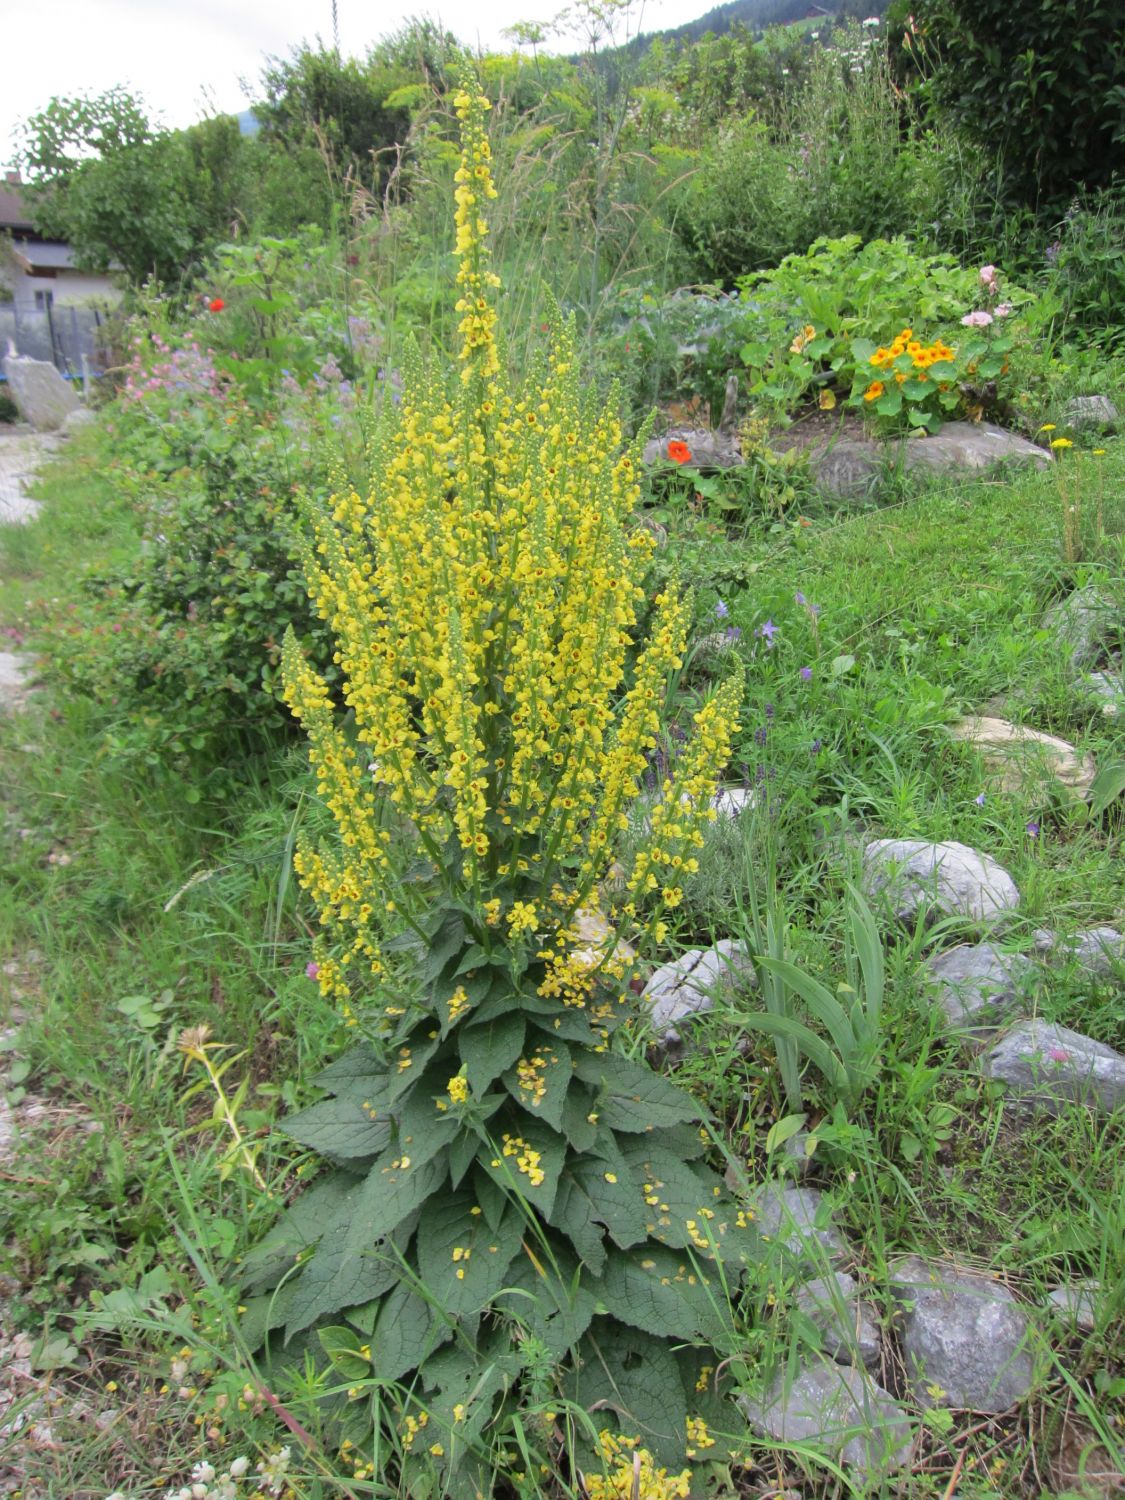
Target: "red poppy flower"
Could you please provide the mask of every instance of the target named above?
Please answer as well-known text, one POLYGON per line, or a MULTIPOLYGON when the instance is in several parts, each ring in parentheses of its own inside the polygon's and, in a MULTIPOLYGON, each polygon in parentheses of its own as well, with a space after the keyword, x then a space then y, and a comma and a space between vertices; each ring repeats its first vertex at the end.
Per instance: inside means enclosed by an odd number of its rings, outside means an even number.
POLYGON ((688 463, 692 457, 691 451, 685 442, 675 439, 668 442, 667 455, 669 460, 678 464, 688 463))
POLYGON ((208 306, 208 310, 213 313, 221 312, 225 306, 224 299, 217 297, 209 301, 208 306))

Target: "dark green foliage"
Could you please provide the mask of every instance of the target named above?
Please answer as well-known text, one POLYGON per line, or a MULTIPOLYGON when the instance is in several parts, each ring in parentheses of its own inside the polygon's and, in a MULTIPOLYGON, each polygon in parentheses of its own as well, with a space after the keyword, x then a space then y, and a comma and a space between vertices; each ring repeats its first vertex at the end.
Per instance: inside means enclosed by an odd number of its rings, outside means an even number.
POLYGON ((1002 171, 997 186, 1002 197, 1032 206, 1065 205, 1076 190, 1108 187, 1120 169, 1125 143, 1125 27, 1120 0, 1030 0, 1014 8, 1008 0, 922 0, 910 8, 920 29, 919 47, 937 53, 931 83, 934 100, 976 141, 1000 152, 1002 171))
MULTIPOLYGON (((372 1381, 402 1413, 428 1411, 428 1442, 438 1437, 445 1449, 438 1466, 454 1476, 465 1439, 492 1417, 506 1391, 518 1393, 520 1372, 545 1347, 556 1366, 557 1395, 613 1405, 596 1419, 640 1440, 664 1462, 683 1465, 686 1417, 699 1402, 667 1340, 705 1349, 726 1348, 734 1330, 728 1288, 738 1284, 755 1245, 715 1174, 699 1160, 698 1105, 643 1064, 609 1049, 572 1051, 553 1034, 568 1010, 564 1003, 510 989, 503 1015, 438 1033, 421 1021, 387 1061, 362 1048, 319 1076, 332 1095, 290 1119, 290 1134, 338 1160, 357 1155, 384 1130, 390 1139, 358 1187, 353 1164, 317 1184, 293 1209, 249 1262, 246 1289, 257 1294, 247 1316, 247 1331, 280 1351, 315 1322, 346 1321, 320 1330, 320 1342, 341 1379, 372 1381), (413 1381, 415 1391, 458 1390, 492 1363, 505 1370, 504 1380, 472 1384, 472 1419, 452 1415, 464 1396, 405 1404, 394 1386, 413 1381), (514 1061, 537 1044, 547 1063, 535 1093, 514 1061), (306 1247, 315 1235, 318 1247, 296 1267, 285 1247, 306 1247), (458 1077, 467 1080, 468 1099, 460 1103, 458 1077)), ((450 946, 464 922, 454 913, 434 925, 431 967, 434 991, 480 960, 450 946)), ((366 1406, 349 1406, 344 1427, 352 1438, 367 1420, 366 1406)))

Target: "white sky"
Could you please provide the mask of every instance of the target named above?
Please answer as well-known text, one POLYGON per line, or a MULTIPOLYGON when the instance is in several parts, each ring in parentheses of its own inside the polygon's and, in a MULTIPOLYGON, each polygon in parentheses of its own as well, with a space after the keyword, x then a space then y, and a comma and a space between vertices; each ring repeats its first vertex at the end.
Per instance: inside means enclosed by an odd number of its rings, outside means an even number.
MULTIPOLYGON (((238 84, 243 77, 256 85, 265 54, 285 56, 304 40, 332 39, 331 0, 0 0, 0 163, 10 157, 13 135, 21 120, 43 108, 56 95, 97 94, 119 84, 144 97, 151 114, 172 127, 188 125, 208 112, 238 112, 249 103, 238 84)), ((395 0, 337 0, 342 52, 362 56, 374 40, 399 28, 412 14, 429 13, 464 42, 491 48, 503 45, 501 30, 519 20, 547 21, 563 8, 563 0, 395 0)), ((631 5, 630 31, 663 29, 695 18, 711 8, 715 0, 647 0, 642 4, 631 5)))

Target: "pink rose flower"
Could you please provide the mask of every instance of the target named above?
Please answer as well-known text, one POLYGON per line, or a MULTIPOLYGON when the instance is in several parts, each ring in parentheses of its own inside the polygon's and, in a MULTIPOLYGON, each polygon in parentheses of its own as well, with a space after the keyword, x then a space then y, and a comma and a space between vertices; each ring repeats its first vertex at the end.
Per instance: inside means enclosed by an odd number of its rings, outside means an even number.
POLYGON ((960 319, 963 326, 981 328, 989 326, 993 321, 993 315, 983 310, 977 310, 966 315, 960 319))

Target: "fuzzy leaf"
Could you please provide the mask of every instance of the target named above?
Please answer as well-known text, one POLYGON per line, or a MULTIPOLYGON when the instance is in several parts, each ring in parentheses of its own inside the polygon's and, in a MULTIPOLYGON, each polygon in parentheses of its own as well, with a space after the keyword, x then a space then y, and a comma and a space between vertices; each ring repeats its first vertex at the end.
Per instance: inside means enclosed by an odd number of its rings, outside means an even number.
POLYGON ((544 1124, 529 1118, 521 1112, 503 1132, 491 1131, 496 1153, 490 1157, 486 1148, 481 1152, 480 1162, 492 1178, 509 1192, 524 1198, 545 1217, 550 1217, 567 1148, 564 1138, 544 1124), (535 1175, 542 1174, 542 1180, 537 1182, 519 1166, 519 1159, 526 1151, 512 1144, 517 1138, 538 1155, 535 1175), (503 1139, 504 1132, 510 1135, 512 1141, 505 1143, 503 1139), (504 1147, 507 1143, 510 1148, 506 1155, 504 1147))
POLYGON ((293 1293, 286 1321, 286 1342, 321 1318, 380 1296, 394 1285, 400 1274, 398 1256, 389 1249, 376 1245, 361 1249, 348 1244, 349 1225, 346 1220, 326 1232, 310 1261, 299 1269, 293 1279, 293 1293))
POLYGON ((432 1199, 422 1211, 419 1221, 417 1248, 419 1274, 433 1300, 447 1317, 456 1317, 485 1308, 505 1283, 508 1268, 519 1250, 524 1217, 514 1203, 510 1204, 498 1227, 493 1229, 486 1221, 472 1193, 460 1193, 432 1199))
POLYGON ((275 1285, 293 1266, 298 1253, 314 1244, 333 1220, 342 1214, 350 1214, 350 1207, 362 1187, 364 1178, 344 1171, 338 1171, 320 1179, 305 1190, 260 1242, 247 1255, 241 1267, 241 1286, 248 1291, 275 1285))
POLYGON ((335 1161, 375 1156, 387 1146, 390 1136, 390 1124, 386 1117, 373 1119, 369 1110, 362 1108, 366 1100, 357 1100, 353 1094, 322 1100, 286 1118, 281 1127, 286 1135, 335 1161))
POLYGON ((358 1081, 369 1082, 372 1088, 377 1088, 379 1079, 385 1079, 387 1068, 385 1057, 366 1044, 350 1051, 326 1067, 311 1080, 316 1087, 339 1094, 341 1085, 358 1081))
POLYGON ((458 1040, 466 1077, 475 1096, 481 1097, 493 1081, 514 1064, 522 1050, 526 1028, 524 1019, 518 1012, 509 1011, 491 1021, 469 1024, 461 1029, 458 1040))
POLYGON ((355 1199, 348 1237, 349 1246, 361 1250, 371 1246, 392 1232, 411 1213, 442 1187, 448 1176, 448 1166, 443 1154, 417 1167, 402 1168, 395 1165, 402 1158, 391 1149, 374 1164, 355 1199))
POLYGON ((505 1312, 544 1343, 556 1360, 561 1362, 576 1345, 588 1327, 596 1310, 599 1284, 583 1274, 583 1268, 573 1255, 558 1247, 549 1255, 544 1247, 537 1244, 533 1253, 526 1247, 510 1268, 502 1303, 505 1312))
POLYGON ((701 1164, 690 1165, 660 1146, 635 1138, 622 1142, 622 1155, 639 1182, 639 1196, 654 1238, 671 1247, 683 1249, 692 1246, 697 1254, 705 1258, 709 1252, 700 1247, 688 1227, 689 1220, 696 1225, 695 1235, 722 1246, 731 1232, 736 1210, 728 1199, 724 1199, 718 1177, 701 1164))
POLYGON ((569 1185, 565 1215, 557 1212, 551 1221, 574 1242, 576 1250, 590 1263, 578 1236, 589 1222, 603 1225, 615 1243, 625 1249, 646 1239, 645 1217, 646 1211, 640 1187, 633 1175, 617 1156, 607 1157, 588 1155, 568 1163, 564 1177, 569 1185))
POLYGON ((436 1317, 430 1305, 404 1281, 400 1281, 384 1300, 377 1317, 371 1341, 373 1372, 377 1379, 384 1382, 398 1381, 422 1364, 425 1358, 451 1337, 452 1327, 436 1317))
POLYGON ((582 1341, 582 1357, 566 1378, 566 1393, 581 1409, 590 1410, 601 1403, 616 1412, 621 1430, 640 1439, 662 1465, 679 1472, 685 1465, 687 1402, 679 1367, 667 1341, 621 1325, 610 1318, 597 1318, 582 1341))
POLYGON ((612 1053, 605 1053, 595 1056, 583 1056, 576 1059, 578 1077, 600 1089, 599 1102, 596 1107, 603 1123, 615 1129, 630 1132, 648 1131, 655 1127, 697 1120, 702 1112, 699 1105, 687 1094, 664 1079, 648 1067, 612 1053))
POLYGON ((396 1111, 398 1131, 397 1139, 400 1154, 409 1158, 413 1166, 420 1166, 429 1160, 458 1135, 461 1129, 459 1115, 448 1107, 447 1085, 451 1062, 437 1069, 431 1068, 419 1078, 416 1085, 400 1103, 396 1111), (437 1107, 442 1101, 447 1107, 443 1110, 437 1107))
POLYGON ((663 1338, 706 1341, 717 1344, 731 1336, 733 1330, 727 1295, 716 1269, 697 1266, 688 1255, 655 1246, 646 1247, 611 1257, 601 1281, 600 1296, 606 1310, 621 1322, 663 1338))
POLYGON ((514 1099, 534 1116, 544 1120, 556 1130, 561 1130, 564 1105, 572 1078, 571 1053, 564 1043, 544 1041, 530 1050, 525 1050, 518 1064, 505 1074, 503 1081, 514 1099), (527 1063, 527 1079, 520 1076, 519 1063, 527 1063), (530 1081, 531 1089, 523 1087, 530 1081), (543 1093, 537 1092, 541 1084, 543 1093))
POLYGON ((579 1152, 585 1152, 593 1146, 598 1130, 594 1090, 575 1081, 568 1092, 562 1112, 561 1127, 573 1149, 579 1152))

